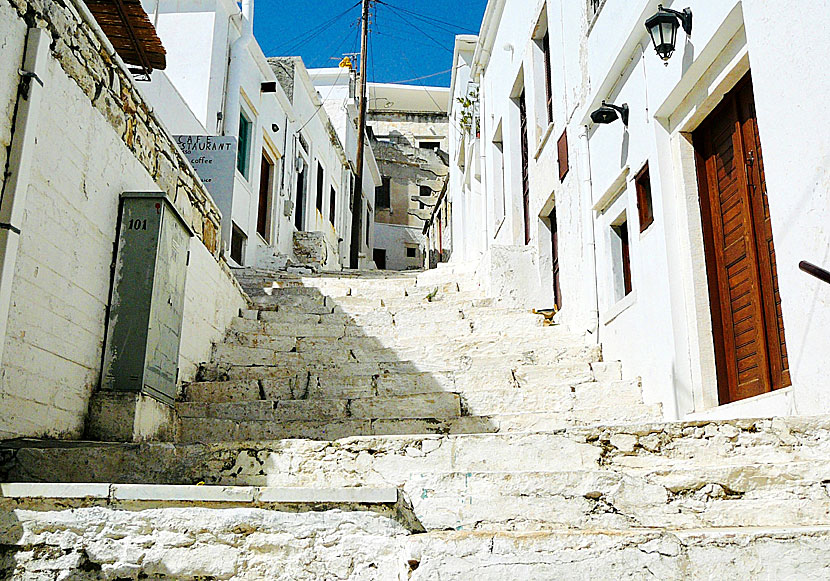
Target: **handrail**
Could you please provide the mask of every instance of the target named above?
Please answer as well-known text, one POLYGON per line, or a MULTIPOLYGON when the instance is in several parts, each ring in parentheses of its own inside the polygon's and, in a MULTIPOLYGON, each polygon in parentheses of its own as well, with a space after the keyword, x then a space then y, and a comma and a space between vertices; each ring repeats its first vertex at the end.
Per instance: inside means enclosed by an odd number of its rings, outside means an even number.
POLYGON ((799 268, 803 271, 813 276, 826 283, 830 284, 830 272, 806 261, 801 261, 799 264, 799 268))

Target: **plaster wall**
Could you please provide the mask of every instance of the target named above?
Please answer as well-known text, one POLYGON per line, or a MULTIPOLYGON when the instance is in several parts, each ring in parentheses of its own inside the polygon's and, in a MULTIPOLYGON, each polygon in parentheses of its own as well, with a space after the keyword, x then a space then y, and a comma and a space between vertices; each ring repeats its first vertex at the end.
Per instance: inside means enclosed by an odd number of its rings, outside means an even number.
MULTIPOLYGON (((14 9, 8 3, 2 3, 0 7, 0 52, 4 55, 0 62, 0 167, 5 168, 7 160, 8 150, 11 142, 15 100, 17 93, 19 81, 18 72, 23 62, 23 52, 25 44, 26 26, 23 20, 16 17, 14 9)), ((0 189, 5 181, 5 172, 0 172, 0 189)))
POLYGON ((386 250, 386 270, 405 270, 422 268, 424 264, 425 238, 420 229, 399 225, 382 223, 378 222, 375 226, 375 248, 386 250), (408 246, 417 248, 415 257, 407 257, 406 250, 408 246))
MULTIPOLYGON (((109 76, 98 74, 97 60, 65 70, 68 43, 83 47, 90 32, 81 21, 72 26, 52 30, 52 34, 76 34, 75 38, 58 37, 46 62, 45 89, 38 122, 31 175, 14 274, 8 330, 0 374, 0 437, 39 436, 73 438, 82 436, 89 400, 99 381, 102 352, 119 195, 122 191, 165 190, 201 238, 191 238, 191 260, 188 271, 181 357, 182 380, 194 377, 196 363, 209 359, 211 343, 223 337, 226 325, 244 304, 243 296, 227 271, 201 240, 216 228, 202 225, 203 214, 214 206, 201 185, 193 177, 186 165, 165 167, 160 160, 150 161, 146 152, 176 151, 172 138, 156 131, 145 112, 132 118, 133 134, 117 123, 119 106, 144 106, 131 91, 127 76, 120 77, 120 97, 103 85, 97 92, 94 84, 122 74, 113 63, 109 76), (110 101, 91 101, 87 90, 110 101), (193 208, 196 194, 201 195, 201 210, 193 208)), ((16 30, 16 42, 22 43, 20 15, 1 0, 2 30, 16 30)), ((8 103, 3 100, 0 110, 8 110, 8 103)))
POLYGON ((523 88, 527 94, 530 198, 530 246, 536 254, 538 276, 522 265, 528 295, 538 284, 545 301, 551 285, 548 213, 556 207, 559 229, 559 252, 563 305, 556 319, 577 331, 597 332, 606 360, 623 360, 626 375, 642 377, 646 402, 662 402, 667 417, 703 417, 718 406, 713 342, 691 133, 743 75, 752 72, 765 165, 787 339, 794 384, 792 391, 728 406, 717 414, 791 413, 795 410, 826 411, 830 403, 819 387, 823 339, 818 336, 827 315, 827 286, 797 270, 800 259, 826 267, 828 262, 826 127, 814 107, 829 90, 827 76, 815 70, 827 45, 822 24, 810 20, 789 3, 689 1, 695 24, 691 38, 680 32, 677 51, 666 67, 654 52, 642 22, 657 10, 658 2, 607 0, 595 20, 589 21, 584 3, 550 1, 530 4, 506 0, 502 14, 491 1, 496 26, 479 43, 473 79, 463 66, 456 74, 454 98, 466 94, 468 80, 480 82, 481 137, 478 141, 450 126, 450 197, 455 203, 456 240, 453 261, 479 263, 480 274, 493 266, 493 247, 524 245, 517 97, 523 88), (616 294, 613 225, 628 219, 633 293, 623 298, 616 294), (650 168, 655 223, 640 233, 634 177, 647 162, 650 168), (554 120, 547 124, 539 44, 534 41, 546 23, 550 33, 554 120), (630 124, 591 125, 589 115, 604 100, 630 106, 630 124), (567 129, 570 169, 560 182, 556 141, 567 129), (483 202, 476 200, 478 150, 481 155, 483 202), (781 67, 798 72, 795 82, 780 85, 781 67), (792 38, 803 38, 806 50, 792 50, 792 38), (493 142, 504 142, 503 152, 497 152, 493 142))

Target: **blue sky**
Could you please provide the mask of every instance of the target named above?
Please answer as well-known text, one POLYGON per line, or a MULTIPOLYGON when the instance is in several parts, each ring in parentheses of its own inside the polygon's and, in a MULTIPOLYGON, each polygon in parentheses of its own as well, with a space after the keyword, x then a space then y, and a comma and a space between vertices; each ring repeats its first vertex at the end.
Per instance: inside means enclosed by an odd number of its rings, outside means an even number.
MULTIPOLYGON (((439 86, 450 86, 450 73, 446 71, 451 68, 454 35, 478 33, 487 0, 383 0, 374 5, 368 67, 369 81, 439 86)), ((259 0, 255 5, 254 33, 266 56, 301 55, 309 68, 336 66, 343 53, 360 51, 359 30, 360 8, 357 0, 259 0)))

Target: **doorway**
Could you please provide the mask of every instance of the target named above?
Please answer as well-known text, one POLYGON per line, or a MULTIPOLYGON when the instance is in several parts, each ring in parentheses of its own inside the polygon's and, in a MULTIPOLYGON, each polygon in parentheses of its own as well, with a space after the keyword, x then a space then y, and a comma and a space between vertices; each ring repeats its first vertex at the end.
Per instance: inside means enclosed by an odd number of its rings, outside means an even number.
POLYGON ((376 266, 380 270, 386 270, 386 249, 382 249, 374 248, 373 251, 373 260, 376 266))
POLYGON ((259 190, 257 222, 257 231, 266 242, 270 242, 271 219, 272 209, 273 174, 273 163, 263 151, 261 162, 261 168, 259 190))
POLYGON ((303 166, 298 173, 296 187, 296 202, 294 218, 295 218, 295 226, 297 231, 301 231, 304 230, 305 198, 305 176, 307 167, 304 163, 303 166))
POLYGON ((555 206, 548 217, 550 225, 551 241, 551 250, 552 264, 553 282, 554 304, 556 311, 560 310, 562 306, 562 297, 560 281, 559 249, 558 228, 555 206))
POLYGON ((747 74, 692 135, 695 149, 717 371, 719 400, 721 405, 770 392, 791 385, 773 240, 751 76, 747 74))

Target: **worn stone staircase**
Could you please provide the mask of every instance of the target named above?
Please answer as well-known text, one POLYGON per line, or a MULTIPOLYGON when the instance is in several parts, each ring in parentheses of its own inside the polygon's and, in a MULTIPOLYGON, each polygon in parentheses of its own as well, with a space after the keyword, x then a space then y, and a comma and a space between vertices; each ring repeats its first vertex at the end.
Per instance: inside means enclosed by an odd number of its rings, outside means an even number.
POLYGON ((17 579, 482 579, 827 579, 830 567, 830 418, 810 418, 662 424, 660 408, 642 403, 638 380, 624 380, 619 363, 602 361, 599 348, 538 317, 481 297, 467 276, 447 269, 422 273, 300 277, 248 270, 237 275, 252 300, 176 406, 181 424, 175 441, 135 444, 16 441, 0 447, 0 479, 11 483, 0 488, 0 570, 17 579))

